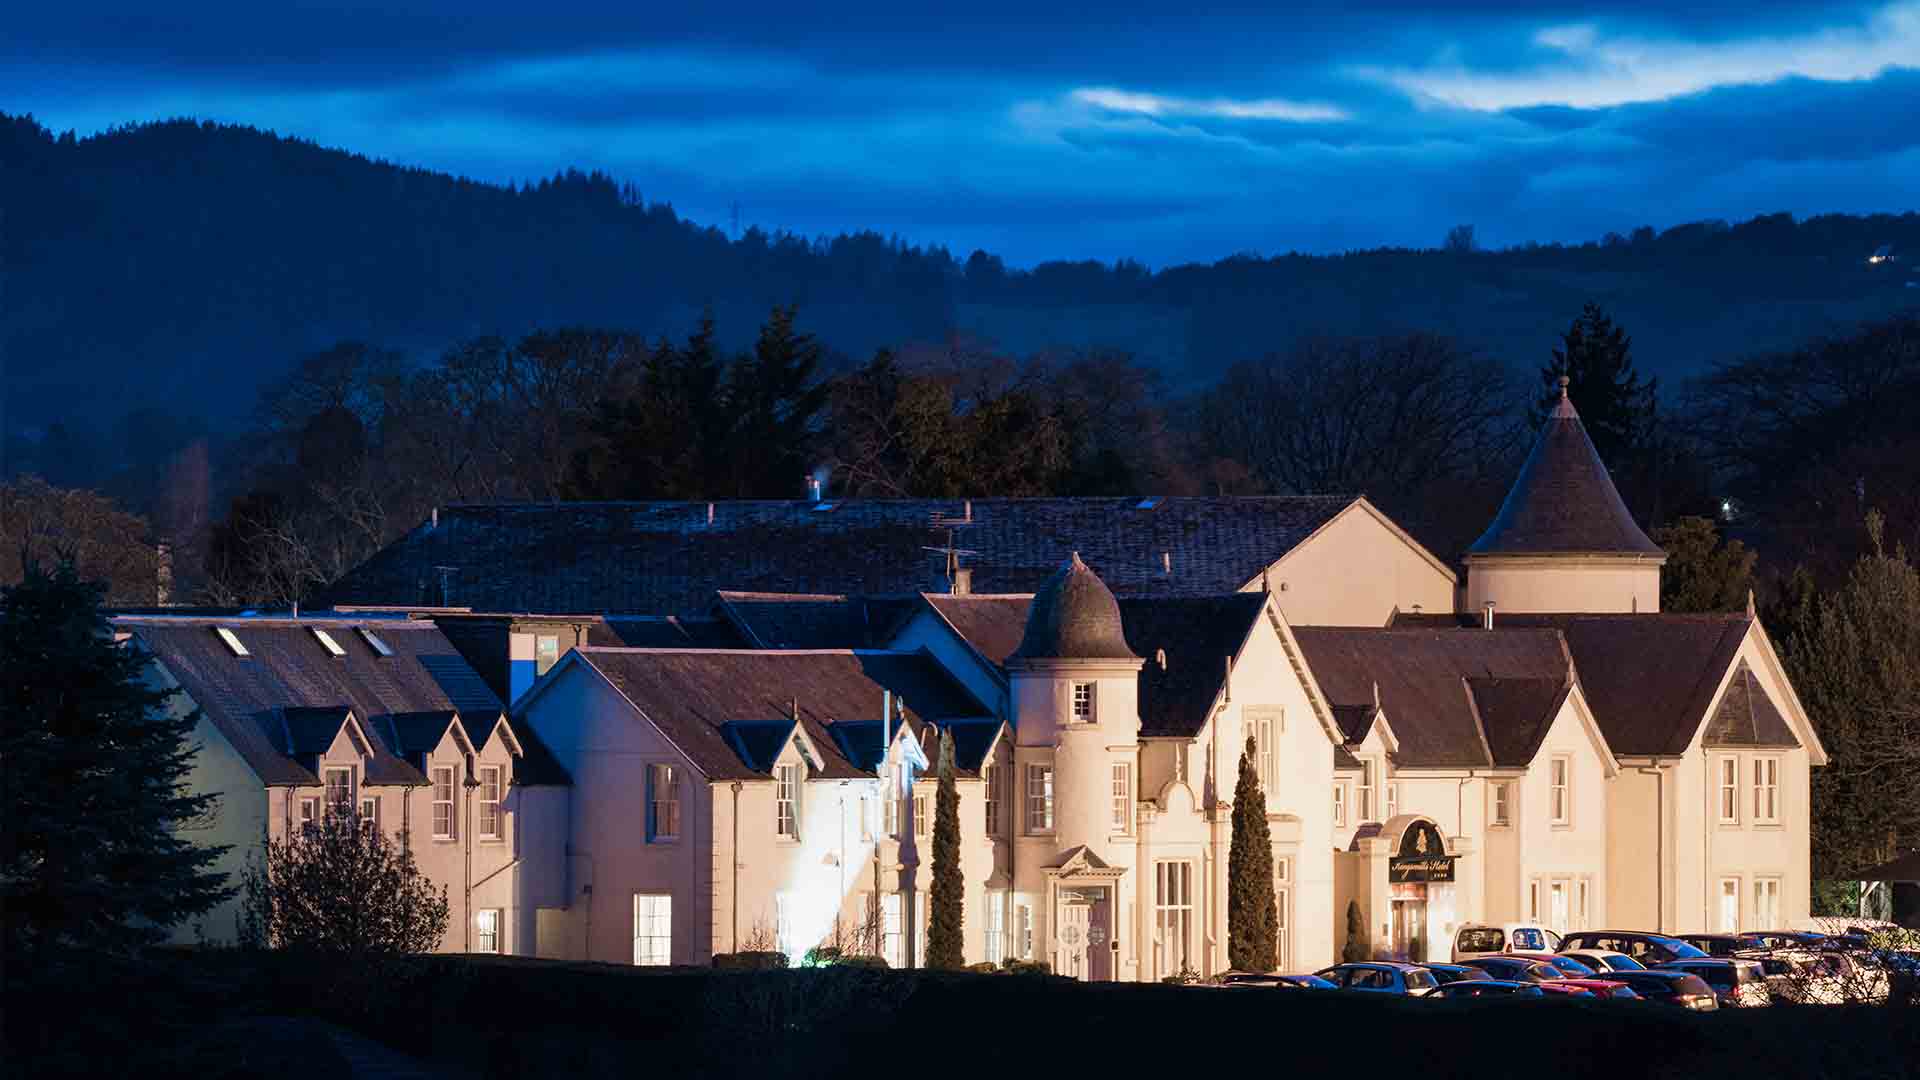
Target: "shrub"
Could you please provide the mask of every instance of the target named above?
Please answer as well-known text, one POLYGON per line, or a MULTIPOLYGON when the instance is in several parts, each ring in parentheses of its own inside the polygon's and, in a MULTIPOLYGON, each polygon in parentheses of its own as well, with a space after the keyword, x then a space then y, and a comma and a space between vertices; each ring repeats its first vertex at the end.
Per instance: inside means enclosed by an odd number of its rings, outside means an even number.
POLYGON ((1050 967, 1046 962, 1028 961, 1010 958, 1002 964, 1002 972, 1006 974, 1030 976, 1046 976, 1052 974, 1050 967))
POLYGON ((756 951, 714 954, 713 967, 717 970, 752 971, 784 970, 789 967, 788 957, 784 953, 777 951, 756 951))
POLYGON ((891 967, 884 958, 876 955, 845 955, 834 961, 832 966, 842 968, 887 970, 891 967))

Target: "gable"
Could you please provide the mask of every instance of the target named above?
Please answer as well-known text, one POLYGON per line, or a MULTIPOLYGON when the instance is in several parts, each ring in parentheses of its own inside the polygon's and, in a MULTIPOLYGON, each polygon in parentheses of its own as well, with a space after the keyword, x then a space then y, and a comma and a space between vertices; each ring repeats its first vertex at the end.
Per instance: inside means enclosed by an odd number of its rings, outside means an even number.
POLYGON ((1705 727, 1702 738, 1705 746, 1712 748, 1772 748, 1797 749, 1801 747, 1785 717, 1775 705, 1744 658, 1738 663, 1705 727))

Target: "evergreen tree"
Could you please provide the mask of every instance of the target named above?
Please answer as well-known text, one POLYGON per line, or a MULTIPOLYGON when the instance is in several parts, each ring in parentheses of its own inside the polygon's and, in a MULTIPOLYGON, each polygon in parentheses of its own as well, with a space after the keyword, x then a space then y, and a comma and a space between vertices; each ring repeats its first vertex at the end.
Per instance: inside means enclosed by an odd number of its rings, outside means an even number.
POLYGON ((942 730, 940 742, 933 833, 932 877, 925 961, 928 968, 957 969, 963 967, 964 884, 960 862, 959 801, 954 773, 954 747, 951 732, 942 730))
POLYGON ((729 495, 745 498, 793 498, 801 491, 801 477, 816 463, 811 459, 819 433, 819 416, 827 400, 827 386, 815 377, 822 351, 813 337, 795 330, 796 309, 775 307, 761 331, 753 351, 732 364, 726 374, 725 399, 731 422, 729 495))
POLYGON ((1636 464, 1629 459, 1653 437, 1657 405, 1657 379, 1642 381, 1631 357, 1631 338, 1596 304, 1588 303, 1562 336, 1561 345, 1553 350, 1553 361, 1541 369, 1543 391, 1535 413, 1536 427, 1560 399, 1560 376, 1569 378, 1567 392, 1603 462, 1616 471, 1636 464))
POLYGON ((264 864, 250 867, 244 880, 243 937, 253 945, 357 954, 430 952, 440 945, 449 921, 449 900, 444 886, 438 890, 418 869, 409 848, 375 828, 365 828, 352 808, 333 809, 299 835, 267 843, 264 864))
POLYGON ((1346 940, 1342 950, 1342 960, 1349 963, 1366 962, 1370 957, 1370 952, 1367 942, 1366 926, 1357 900, 1350 900, 1346 913, 1346 940))
POLYGON ((1662 572, 1661 610, 1678 613, 1739 611, 1745 606, 1754 583, 1753 572, 1757 556, 1736 539, 1722 543, 1712 520, 1689 515, 1653 531, 1651 538, 1667 552, 1668 561, 1662 572))
POLYGON ((217 809, 215 796, 186 794, 182 789, 197 750, 189 742, 198 714, 168 711, 176 690, 150 689, 144 681, 145 658, 116 642, 98 607, 105 585, 81 580, 70 563, 49 572, 29 565, 21 582, 0 591, 0 759, 6 774, 0 799, 0 921, 5 927, 0 961, 8 971, 31 977, 51 958, 79 951, 120 953, 164 939, 166 929, 204 913, 231 895, 224 875, 207 869, 226 849, 194 844, 175 830, 217 809))
POLYGON ((1862 870, 1892 859, 1902 845, 1920 840, 1920 800, 1914 799, 1914 777, 1920 774, 1920 574, 1903 549, 1885 550, 1882 520, 1877 512, 1868 514, 1869 552, 1858 560, 1843 587, 1818 599, 1811 629, 1793 634, 1785 655, 1792 682, 1831 759, 1827 767, 1814 770, 1811 780, 1812 866, 1815 880, 1849 880, 1862 870))
POLYGON ((1277 964, 1277 913, 1271 845, 1264 794, 1255 764, 1257 757, 1255 740, 1249 736, 1241 759, 1232 812, 1232 829, 1228 873, 1228 956, 1230 968, 1258 972, 1271 971, 1277 964))

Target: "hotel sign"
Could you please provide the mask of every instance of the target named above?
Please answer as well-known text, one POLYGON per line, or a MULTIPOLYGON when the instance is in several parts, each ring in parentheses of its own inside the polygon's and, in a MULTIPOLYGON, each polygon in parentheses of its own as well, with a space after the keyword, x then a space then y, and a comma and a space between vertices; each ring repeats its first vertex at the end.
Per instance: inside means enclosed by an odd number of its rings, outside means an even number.
POLYGON ((1455 857, 1447 854, 1443 839, 1432 822, 1416 821, 1403 834, 1399 851, 1389 858, 1389 883, 1450 883, 1455 881, 1455 857))

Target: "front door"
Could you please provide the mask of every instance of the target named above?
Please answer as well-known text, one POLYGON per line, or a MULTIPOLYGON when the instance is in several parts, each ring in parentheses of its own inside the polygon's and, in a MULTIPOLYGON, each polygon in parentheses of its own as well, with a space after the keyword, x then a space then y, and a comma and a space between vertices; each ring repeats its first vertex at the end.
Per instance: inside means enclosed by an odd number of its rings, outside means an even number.
POLYGON ((1426 905, 1424 901, 1414 900, 1394 900, 1391 907, 1392 921, 1392 952, 1395 957, 1419 963, 1426 958, 1425 926, 1426 922, 1426 905))
POLYGON ((1060 968, 1057 973, 1085 981, 1090 979, 1088 959, 1091 906, 1084 902, 1063 897, 1058 912, 1058 933, 1060 968))
POLYGON ((1113 977, 1113 943, 1110 893, 1104 888, 1093 892, 1091 902, 1088 906, 1087 949, 1087 979, 1091 981, 1110 981, 1113 977))

